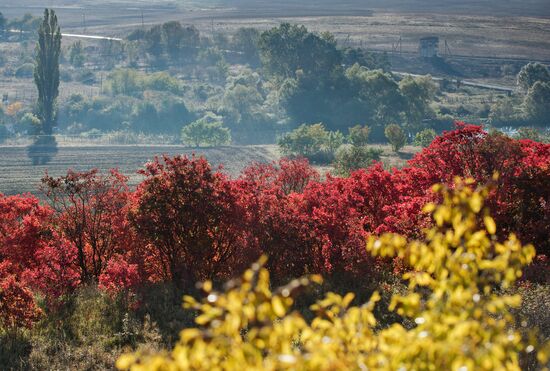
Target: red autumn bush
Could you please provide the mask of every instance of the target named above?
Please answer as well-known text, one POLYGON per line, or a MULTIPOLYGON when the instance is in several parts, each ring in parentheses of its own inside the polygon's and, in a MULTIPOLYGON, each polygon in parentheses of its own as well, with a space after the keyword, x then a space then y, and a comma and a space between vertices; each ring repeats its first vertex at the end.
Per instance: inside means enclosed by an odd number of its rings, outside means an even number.
POLYGON ((311 166, 306 158, 300 158, 294 159, 282 158, 276 163, 256 163, 252 164, 243 170, 240 179, 254 186, 256 192, 268 188, 279 188, 284 194, 297 193, 301 193, 309 183, 320 179, 319 173, 311 166))
POLYGON ((228 277, 239 271, 255 257, 247 254, 245 242, 247 238, 245 211, 240 202, 240 190, 219 171, 214 171, 204 158, 180 156, 181 157, 157 159, 147 164, 141 173, 146 178, 137 188, 130 214, 131 223, 138 236, 146 241, 151 274, 160 274, 163 280, 180 284, 193 284, 198 281, 207 279, 228 277))
POLYGON ((29 327, 39 318, 42 312, 37 306, 35 302, 34 297, 30 289, 21 284, 14 275, 4 274, 7 272, 1 272, 6 268, 3 261, 0 265, 0 323, 4 328, 29 327))
MULTIPOLYGON (((44 295, 49 302, 53 302, 59 297, 72 291, 79 282, 78 275, 74 265, 75 253, 70 244, 59 235, 52 224, 53 210, 46 206, 42 206, 37 198, 29 195, 23 196, 6 196, 0 195, 0 260, 3 266, 2 271, 3 277, 9 277, 9 281, 5 285, 18 294, 10 298, 20 297, 20 304, 34 306, 34 300, 31 293, 31 289, 44 295)), ((6 302, 5 306, 9 307, 19 305, 6 302)), ((34 309, 27 308, 29 314, 34 309)), ((29 321, 23 320, 26 326, 29 321)), ((9 300, 5 295, 4 300, 9 300)))
POLYGON ((501 237, 515 232, 524 243, 531 243, 535 245, 539 254, 550 254, 550 145, 526 140, 515 140, 500 134, 488 134, 478 126, 457 123, 457 129, 436 138, 431 145, 415 156, 409 163, 410 168, 421 170, 408 182, 417 184, 419 188, 426 189, 433 184, 441 182, 449 184, 455 176, 474 178, 479 183, 488 182, 496 171, 499 175, 497 188, 487 201, 488 205, 495 214, 495 218, 501 237))
POLYGON ((39 200, 35 197, 30 195, 16 196, 5 196, 0 193, 0 261, 9 261, 15 274, 20 274, 26 269, 35 267, 35 253, 39 250, 47 246, 52 236, 52 231, 49 222, 53 212, 50 208, 40 205, 39 200))
POLYGON ((135 287, 140 283, 141 279, 139 273, 138 265, 129 263, 121 256, 115 256, 109 260, 106 267, 99 278, 99 288, 106 291, 111 294, 116 294, 122 291, 126 291, 135 287))
POLYGON ((22 273, 21 278, 29 287, 45 295, 47 300, 51 303, 55 301, 61 297, 71 293, 80 283, 80 273, 76 263, 77 259, 77 252, 75 247, 68 241, 62 238, 54 231, 53 237, 48 244, 35 252, 34 263, 34 267, 28 268, 22 273))
POLYGON ((56 210, 55 221, 57 227, 65 238, 73 244, 77 252, 76 260, 80 273, 80 280, 87 283, 92 281, 97 282, 109 259, 116 254, 123 254, 131 247, 128 239, 130 235, 126 216, 129 193, 127 185, 127 178, 115 170, 111 170, 106 176, 95 169, 87 172, 76 172, 70 169, 65 177, 53 178, 46 174, 42 180, 42 190, 50 202, 51 206, 56 210))

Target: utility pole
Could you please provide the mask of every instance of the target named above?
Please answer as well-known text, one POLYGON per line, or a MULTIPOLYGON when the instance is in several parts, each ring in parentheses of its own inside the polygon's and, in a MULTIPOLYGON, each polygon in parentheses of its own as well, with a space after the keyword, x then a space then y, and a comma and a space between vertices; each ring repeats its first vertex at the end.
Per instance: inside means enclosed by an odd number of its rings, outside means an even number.
POLYGON ((398 41, 396 43, 392 43, 392 51, 395 52, 399 51, 400 56, 402 53, 402 36, 400 36, 398 41))
POLYGON ((87 29, 86 24, 86 17, 84 12, 82 15, 82 24, 84 32, 86 32, 87 29))
POLYGON ((142 29, 145 29, 144 20, 144 13, 142 8, 141 10, 141 17, 142 25, 142 29))

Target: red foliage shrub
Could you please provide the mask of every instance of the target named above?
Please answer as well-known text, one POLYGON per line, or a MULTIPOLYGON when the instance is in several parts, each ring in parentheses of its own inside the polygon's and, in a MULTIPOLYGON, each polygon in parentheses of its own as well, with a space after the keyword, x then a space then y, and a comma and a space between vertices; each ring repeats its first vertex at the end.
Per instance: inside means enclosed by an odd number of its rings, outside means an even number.
POLYGON ((138 285, 141 281, 137 264, 130 264, 122 256, 115 256, 109 260, 106 267, 99 278, 99 288, 108 292, 111 294, 116 294, 122 291, 128 290, 138 285))
POLYGON ((78 275, 76 270, 74 249, 55 230, 51 223, 53 210, 45 206, 40 205, 38 199, 33 196, 6 196, 0 195, 0 259, 4 264, 4 274, 9 266, 10 277, 17 282, 22 292, 31 288, 44 294, 49 302, 70 291, 78 284, 78 275))
POLYGON ((77 251, 77 261, 80 272, 80 278, 82 282, 98 281, 99 277, 111 257, 118 253, 124 253, 130 246, 127 218, 126 219, 129 191, 126 183, 128 179, 115 170, 111 170, 108 175, 102 175, 96 169, 86 172, 77 172, 69 170, 66 176, 55 178, 51 177, 46 174, 42 180, 42 189, 56 212, 56 224, 65 238, 71 242, 77 251))
POLYGON ((16 280, 14 275, 3 276, 2 270, 6 268, 1 266, 4 264, 0 262, 0 322, 5 328, 24 327, 29 327, 41 316, 41 311, 36 305, 32 292, 26 287, 16 280))
POLYGON ((437 182, 450 183, 455 176, 474 178, 477 182, 482 183, 489 181, 495 172, 499 173, 497 189, 487 202, 493 212, 501 235, 516 233, 524 243, 533 243, 540 254, 550 254, 550 145, 526 140, 518 141, 500 134, 488 134, 478 126, 457 123, 457 129, 436 138, 430 146, 415 156, 409 163, 410 167, 421 170, 409 182, 413 181, 420 187, 425 189, 437 182))
POLYGON ((240 179, 254 185, 257 191, 269 188, 279 188, 284 194, 297 193, 301 193, 310 182, 314 181, 318 181, 320 177, 318 172, 311 166, 306 158, 291 159, 283 158, 277 163, 254 163, 243 170, 240 179))
POLYGON ((38 199, 32 195, 14 196, 5 196, 0 193, 0 261, 6 260, 11 262, 13 272, 19 274, 24 270, 35 266, 35 253, 46 246, 51 239, 52 235, 52 231, 49 225, 49 220, 52 214, 52 210, 47 207, 41 206, 38 199))
POLYGON ((145 170, 140 172, 147 178, 137 187, 135 199, 130 214, 130 220, 137 234, 145 240, 152 265, 148 270, 154 274, 160 274, 164 280, 171 281, 177 284, 188 284, 207 279, 227 277, 238 271, 248 264, 250 259, 243 246, 247 236, 245 225, 245 210, 241 207, 239 189, 230 182, 222 173, 213 171, 205 158, 183 157, 156 159, 146 165, 145 170))
POLYGON ((22 274, 22 281, 27 283, 32 289, 37 290, 46 295, 47 300, 51 303, 57 299, 73 291, 80 284, 80 273, 77 263, 77 251, 75 247, 56 233, 54 233, 52 238, 48 244, 42 248, 36 251, 34 259, 34 266, 25 270, 22 274))

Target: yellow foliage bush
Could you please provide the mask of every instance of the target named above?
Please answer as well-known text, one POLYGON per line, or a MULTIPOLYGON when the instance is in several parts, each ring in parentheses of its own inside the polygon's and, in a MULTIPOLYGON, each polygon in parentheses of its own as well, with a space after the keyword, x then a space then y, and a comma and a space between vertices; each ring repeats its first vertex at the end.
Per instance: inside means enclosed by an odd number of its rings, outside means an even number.
POLYGON ((472 182, 457 180, 451 189, 440 185, 433 187, 443 197, 440 205, 428 204, 424 210, 433 214, 436 226, 426 231, 423 241, 408 241, 400 235, 388 234, 368 240, 367 249, 375 256, 401 258, 412 270, 404 274, 409 289, 405 295, 394 295, 389 308, 417 324, 410 329, 398 324, 379 330, 373 311, 380 296, 376 292, 365 305, 352 306, 353 293, 342 296, 331 293, 312 307, 317 316, 309 323, 299 313, 290 311, 294 295, 303 287, 320 281, 319 277, 302 278, 272 292, 268 274, 261 261, 245 272, 240 280, 231 281, 224 293, 213 291, 211 281, 201 285, 207 296, 201 303, 190 297, 184 297, 184 307, 198 310, 197 327, 182 330, 179 342, 170 353, 152 354, 127 354, 120 357, 116 365, 119 369, 144 370, 281 370, 285 369, 312 370, 467 370, 520 369, 519 354, 537 352, 538 359, 543 365, 548 361, 546 353, 533 339, 525 340, 517 329, 511 311, 521 304, 521 296, 503 294, 521 275, 523 266, 530 263, 535 254, 534 246, 523 246, 512 234, 505 242, 499 242, 495 236, 496 224, 482 204, 489 191, 488 187, 473 189, 472 182))

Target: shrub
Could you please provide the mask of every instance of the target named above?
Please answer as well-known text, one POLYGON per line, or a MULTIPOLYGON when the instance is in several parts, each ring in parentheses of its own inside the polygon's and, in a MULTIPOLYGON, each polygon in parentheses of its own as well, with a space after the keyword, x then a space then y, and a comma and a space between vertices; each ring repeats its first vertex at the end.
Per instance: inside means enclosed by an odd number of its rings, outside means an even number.
POLYGON ((181 84, 179 80, 175 78, 164 72, 158 72, 147 76, 144 80, 145 87, 152 90, 162 91, 169 92, 176 94, 181 93, 181 84))
POLYGON ((415 177, 408 181, 418 189, 426 189, 436 182, 450 184, 455 176, 474 178, 479 183, 484 183, 491 179, 493 173, 498 172, 500 176, 497 189, 488 200, 489 204, 493 209, 498 223, 502 228, 502 233, 516 232, 523 241, 535 244, 538 254, 548 254, 550 247, 549 239, 550 233, 550 210, 547 206, 547 201, 550 197, 548 183, 550 179, 550 145, 531 141, 518 141, 500 134, 488 134, 478 126, 457 123, 457 129, 439 136, 426 148, 409 161, 410 169, 404 169, 415 177))
POLYGON ((129 233, 126 221, 127 204, 129 195, 129 190, 126 183, 128 179, 115 170, 106 175, 101 174, 95 169, 88 172, 76 172, 70 169, 66 175, 58 178, 53 178, 46 173, 42 180, 42 190, 52 206, 57 211, 56 222, 63 234, 71 243, 77 251, 78 258, 71 262, 78 266, 81 283, 97 282, 111 259, 117 254, 125 254, 130 248, 129 233))
POLYGON ((406 136, 404 131, 399 125, 395 124, 391 124, 385 127, 385 135, 388 141, 391 145, 394 152, 398 152, 406 143, 406 136))
POLYGON ((528 91, 523 104, 523 109, 527 117, 527 119, 540 126, 545 126, 550 120, 550 81, 545 83, 537 81, 528 91))
POLYGON ((278 142, 283 154, 287 156, 298 157, 305 157, 314 162, 329 163, 334 157, 335 151, 343 144, 344 136, 339 132, 333 132, 326 130, 322 123, 310 125, 303 124, 296 129, 280 138, 278 142))
POLYGON ((69 61, 72 66, 75 67, 79 68, 83 66, 85 61, 84 51, 83 46, 81 41, 77 41, 70 46, 69 51, 69 61))
POLYGON ((0 299, 0 328, 13 329, 19 327, 29 327, 38 320, 43 312, 38 308, 31 290, 17 281, 13 275, 3 276, 2 268, 0 265, 0 299))
POLYGON ((293 193, 302 193, 305 189, 307 185, 314 181, 320 181, 319 173, 310 165, 308 160, 304 158, 293 159, 283 158, 276 163, 254 163, 245 168, 242 172, 239 180, 251 185, 257 191, 263 191, 267 189, 279 189, 286 195, 293 193))
POLYGON ((182 132, 182 141, 187 144, 191 144, 196 147, 205 146, 217 146, 230 144, 231 138, 231 133, 229 129, 224 127, 220 117, 211 114, 206 116, 183 127, 182 132))
POLYGON ((239 205, 240 194, 238 189, 234 188, 222 173, 213 171, 207 161, 203 158, 181 156, 173 158, 156 159, 148 164, 140 173, 145 176, 145 180, 138 186, 130 214, 131 224, 146 246, 142 256, 148 257, 144 263, 151 277, 183 286, 190 286, 199 280, 223 277, 227 278, 240 269, 244 261, 247 265, 249 256, 243 245, 246 233, 242 223, 246 222, 245 210, 239 205))
POLYGON ((9 136, 10 134, 9 130, 6 127, 4 123, 0 122, 0 143, 4 142, 9 136))
POLYGON ((527 92, 537 82, 550 82, 550 72, 546 66, 540 63, 529 63, 523 67, 518 74, 517 79, 517 83, 523 90, 527 92))
POLYGON ((25 63, 17 68, 15 72, 15 77, 20 78, 29 78, 33 77, 34 69, 34 64, 30 63, 25 63))
POLYGON ((31 133, 33 133, 40 129, 41 124, 40 119, 32 113, 28 112, 20 119, 19 124, 19 130, 21 131, 25 131, 31 133))
POLYGON ((349 143, 355 146, 366 146, 368 143, 370 132, 370 128, 367 126, 356 125, 348 129, 349 133, 349 143))
POLYGON ((116 69, 108 75, 106 83, 107 86, 112 95, 136 95, 143 92, 143 78, 139 72, 135 70, 131 69, 116 69))
POLYGON ((527 139, 535 141, 541 141, 541 136, 539 132, 536 128, 530 127, 519 127, 516 136, 516 138, 521 140, 523 139, 527 139))
POLYGON ((454 192, 442 187, 437 188, 443 200, 441 206, 427 205, 426 210, 431 211, 436 225, 426 233, 422 241, 410 241, 399 235, 384 235, 379 239, 369 238, 368 249, 374 256, 391 257, 398 256, 413 269, 402 277, 410 283, 405 293, 393 295, 389 309, 410 320, 410 327, 397 323, 381 329, 373 312, 380 297, 376 291, 364 305, 353 305, 354 293, 343 296, 331 293, 310 308, 317 316, 310 322, 291 309, 302 288, 321 280, 318 276, 300 279, 271 292, 268 271, 262 267, 263 260, 246 271, 241 280, 228 282, 224 293, 215 291, 209 280, 200 286, 207 297, 200 302, 189 296, 184 297, 184 306, 199 311, 195 327, 184 329, 171 354, 127 354, 120 357, 115 365, 122 370, 187 368, 200 369, 283 369, 288 368, 308 370, 355 369, 359 365, 367 369, 502 369, 520 369, 520 352, 537 353, 542 364, 548 361, 548 344, 540 346, 523 340, 520 332, 514 329, 514 320, 511 310, 520 306, 520 295, 506 295, 494 288, 509 288, 521 274, 521 270, 534 257, 534 247, 522 245, 512 234, 502 244, 494 239, 495 223, 483 206, 483 199, 488 193, 486 188, 474 190, 467 184, 457 182, 454 192))
POLYGON ((337 151, 334 166, 337 174, 343 176, 349 176, 350 173, 356 170, 369 167, 373 161, 378 161, 382 152, 381 150, 373 149, 362 146, 346 146, 341 148, 337 151))
POLYGON ((428 147, 430 145, 437 135, 434 129, 426 129, 419 132, 415 135, 414 142, 416 146, 424 147, 428 147))

